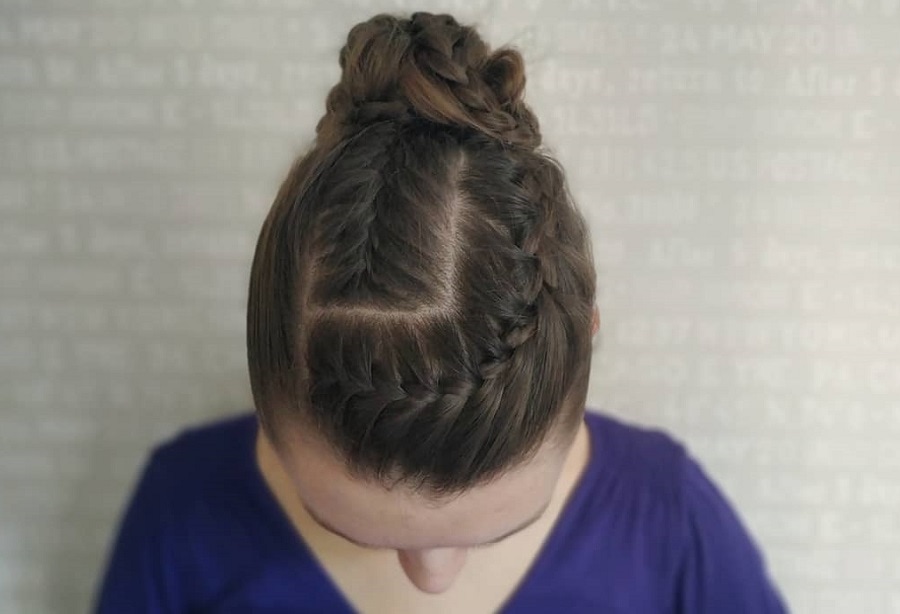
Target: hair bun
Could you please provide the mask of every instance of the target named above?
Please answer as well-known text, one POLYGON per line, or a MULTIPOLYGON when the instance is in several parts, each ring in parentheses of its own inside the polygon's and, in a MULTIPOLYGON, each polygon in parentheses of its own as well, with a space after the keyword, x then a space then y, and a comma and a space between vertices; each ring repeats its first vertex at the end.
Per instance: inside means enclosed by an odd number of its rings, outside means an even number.
POLYGON ((474 28, 461 25, 450 15, 415 11, 408 20, 385 14, 379 14, 351 29, 339 55, 342 72, 340 82, 331 89, 326 100, 326 112, 317 125, 317 139, 321 142, 337 143, 374 122, 421 117, 442 125, 459 126, 474 130, 505 143, 532 149, 540 145, 541 137, 537 118, 522 99, 525 85, 524 59, 517 50, 507 47, 491 52, 474 28))

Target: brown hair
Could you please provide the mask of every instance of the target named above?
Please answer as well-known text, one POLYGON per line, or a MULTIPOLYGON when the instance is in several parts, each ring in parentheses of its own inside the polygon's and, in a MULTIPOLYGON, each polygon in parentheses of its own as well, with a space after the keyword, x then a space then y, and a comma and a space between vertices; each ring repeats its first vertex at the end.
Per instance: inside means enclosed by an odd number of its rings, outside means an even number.
POLYGON ((399 482, 439 495, 458 493, 493 478, 526 459, 552 434, 571 436, 583 416, 591 357, 591 320, 595 291, 595 275, 588 231, 570 196, 562 168, 541 146, 538 120, 522 99, 525 83, 523 57, 509 46, 491 52, 472 27, 462 26, 451 16, 418 12, 405 19, 382 13, 352 28, 340 53, 341 79, 329 92, 313 145, 294 162, 262 227, 252 266, 248 299, 247 344, 252 392, 262 428, 280 446, 283 423, 313 429, 339 454, 354 475, 382 483, 399 482))

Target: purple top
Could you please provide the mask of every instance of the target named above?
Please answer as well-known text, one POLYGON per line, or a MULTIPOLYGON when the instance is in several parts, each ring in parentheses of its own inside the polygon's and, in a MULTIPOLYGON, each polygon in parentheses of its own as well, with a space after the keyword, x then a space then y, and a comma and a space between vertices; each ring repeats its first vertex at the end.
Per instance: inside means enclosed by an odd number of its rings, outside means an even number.
MULTIPOLYGON (((662 431, 638 427, 591 411, 586 418, 593 444, 590 463, 529 571, 502 611, 508 614, 584 613, 597 614, 778 614, 788 611, 770 579, 761 553, 730 504, 684 447, 662 431)), ((254 445, 258 422, 252 412, 189 429, 152 450, 126 508, 93 607, 97 613, 340 613, 354 611, 311 554, 267 486, 255 462, 254 445)))

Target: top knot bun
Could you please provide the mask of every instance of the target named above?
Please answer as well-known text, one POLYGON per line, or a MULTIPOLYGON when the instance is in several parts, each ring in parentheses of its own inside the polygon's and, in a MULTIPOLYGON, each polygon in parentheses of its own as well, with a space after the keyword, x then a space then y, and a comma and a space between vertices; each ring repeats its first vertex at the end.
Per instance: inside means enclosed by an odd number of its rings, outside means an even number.
POLYGON ((507 144, 533 149, 540 145, 541 137, 537 118, 522 99, 525 85, 524 61, 520 53, 513 48, 502 48, 492 53, 473 28, 460 25, 451 15, 416 12, 407 20, 382 13, 352 27, 338 58, 342 69, 341 81, 331 89, 326 100, 326 113, 318 122, 316 133, 319 142, 336 143, 374 122, 386 120, 404 120, 419 116, 439 124, 465 127, 478 131, 507 144))

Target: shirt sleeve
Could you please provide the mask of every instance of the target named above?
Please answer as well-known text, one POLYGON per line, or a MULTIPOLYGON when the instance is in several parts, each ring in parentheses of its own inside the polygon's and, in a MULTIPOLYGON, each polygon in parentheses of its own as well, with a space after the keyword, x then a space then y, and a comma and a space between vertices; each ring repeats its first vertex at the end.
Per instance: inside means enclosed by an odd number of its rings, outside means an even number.
POLYGON ((106 567, 94 597, 94 614, 175 614, 184 610, 178 590, 171 511, 166 493, 166 475, 157 449, 148 458, 119 522, 117 533, 106 561, 106 567))
POLYGON ((676 613, 681 614, 786 614, 788 611, 778 590, 769 578, 763 555, 725 496, 706 474, 698 462, 687 456, 683 476, 684 500, 686 515, 684 551, 680 569, 676 613))

